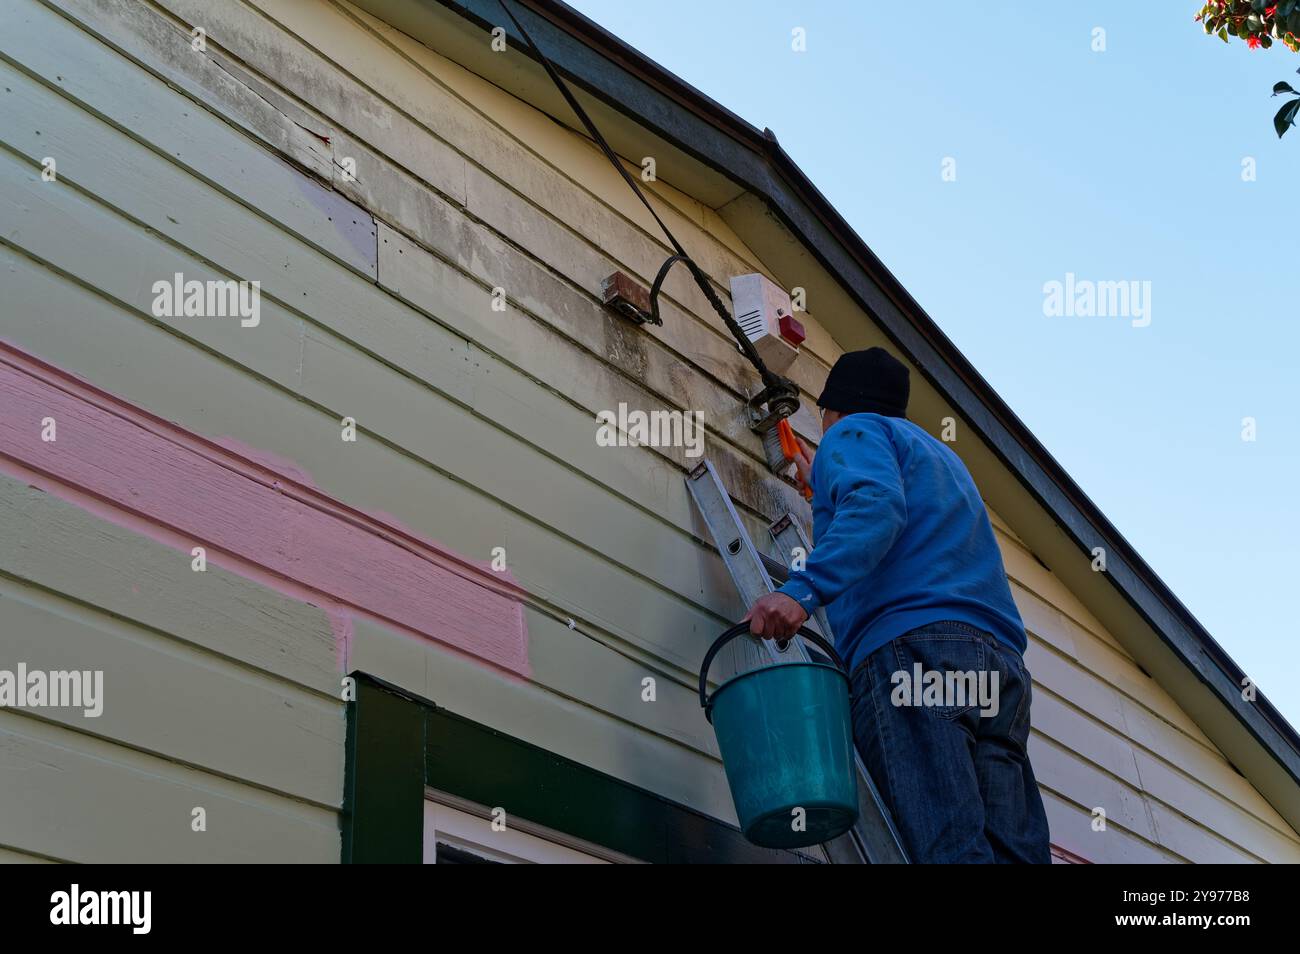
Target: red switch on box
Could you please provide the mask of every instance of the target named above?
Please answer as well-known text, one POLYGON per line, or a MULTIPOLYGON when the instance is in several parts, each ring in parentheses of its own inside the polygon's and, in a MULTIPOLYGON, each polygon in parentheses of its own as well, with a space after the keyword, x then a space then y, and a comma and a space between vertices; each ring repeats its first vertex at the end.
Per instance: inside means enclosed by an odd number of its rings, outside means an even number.
POLYGON ((790 315, 784 315, 779 318, 779 329, 781 337, 797 348, 802 344, 806 337, 805 329, 801 323, 790 315))

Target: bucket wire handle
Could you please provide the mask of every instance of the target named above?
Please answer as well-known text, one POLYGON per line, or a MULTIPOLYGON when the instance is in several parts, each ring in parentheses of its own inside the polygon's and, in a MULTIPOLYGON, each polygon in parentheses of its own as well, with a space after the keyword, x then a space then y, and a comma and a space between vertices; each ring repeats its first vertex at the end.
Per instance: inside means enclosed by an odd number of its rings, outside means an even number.
MULTIPOLYGON (((736 624, 721 634, 708 650, 701 665, 699 680, 699 696, 701 705, 705 711, 707 720, 711 723, 712 698, 707 695, 707 678, 709 669, 713 660, 722 647, 739 636, 749 634, 749 624, 747 620, 736 624)), ((825 638, 806 627, 801 627, 796 634, 814 645, 831 659, 839 669, 847 673, 847 667, 833 646, 825 638)))

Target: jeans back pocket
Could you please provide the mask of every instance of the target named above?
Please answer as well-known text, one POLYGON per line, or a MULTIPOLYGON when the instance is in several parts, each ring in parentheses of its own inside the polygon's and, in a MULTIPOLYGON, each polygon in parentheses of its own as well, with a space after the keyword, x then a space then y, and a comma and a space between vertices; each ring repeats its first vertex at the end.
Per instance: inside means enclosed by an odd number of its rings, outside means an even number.
POLYGON ((891 677, 891 702, 898 706, 920 706, 939 719, 952 720, 973 709, 982 708, 987 703, 989 690, 988 647, 985 638, 963 632, 944 632, 938 627, 933 626, 895 638, 893 644, 897 668, 891 677))

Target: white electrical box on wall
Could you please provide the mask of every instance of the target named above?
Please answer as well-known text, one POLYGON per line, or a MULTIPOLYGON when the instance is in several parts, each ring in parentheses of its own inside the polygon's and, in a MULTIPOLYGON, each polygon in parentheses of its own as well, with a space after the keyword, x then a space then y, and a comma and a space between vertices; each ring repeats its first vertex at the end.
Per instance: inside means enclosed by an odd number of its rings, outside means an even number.
POLYGON ((789 294, 758 272, 731 277, 730 286, 734 316, 745 335, 753 344, 766 365, 775 373, 782 373, 792 364, 805 337, 803 325, 793 316, 789 294))

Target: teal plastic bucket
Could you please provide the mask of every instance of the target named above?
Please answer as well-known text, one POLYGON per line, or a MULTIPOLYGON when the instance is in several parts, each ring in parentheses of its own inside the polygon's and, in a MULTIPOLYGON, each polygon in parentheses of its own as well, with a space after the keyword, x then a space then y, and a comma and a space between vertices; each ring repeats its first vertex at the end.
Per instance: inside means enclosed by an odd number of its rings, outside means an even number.
POLYGON ((797 660, 750 670, 726 681, 709 698, 706 686, 709 667, 718 651, 731 640, 748 633, 748 623, 740 623, 723 633, 710 648, 700 668, 699 699, 714 728, 740 825, 747 839, 757 845, 774 848, 796 848, 822 843, 841 835, 855 824, 858 816, 857 778, 850 715, 849 680, 843 663, 832 646, 811 630, 801 629, 799 634, 835 663, 797 660))

